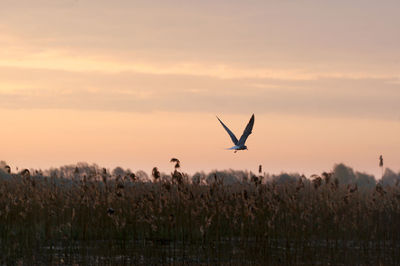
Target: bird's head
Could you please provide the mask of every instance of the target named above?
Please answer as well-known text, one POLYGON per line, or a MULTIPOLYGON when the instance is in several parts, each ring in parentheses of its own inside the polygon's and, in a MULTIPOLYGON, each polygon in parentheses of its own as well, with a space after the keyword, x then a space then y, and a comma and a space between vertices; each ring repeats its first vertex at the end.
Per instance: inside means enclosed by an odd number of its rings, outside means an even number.
POLYGON ((246 150, 248 150, 247 146, 242 147, 246 150))

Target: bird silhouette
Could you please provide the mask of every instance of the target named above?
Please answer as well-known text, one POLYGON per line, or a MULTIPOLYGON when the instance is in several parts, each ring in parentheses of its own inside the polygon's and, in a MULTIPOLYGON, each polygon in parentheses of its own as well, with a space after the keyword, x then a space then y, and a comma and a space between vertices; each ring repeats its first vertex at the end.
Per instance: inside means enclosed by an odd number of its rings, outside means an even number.
POLYGON ((254 118, 255 120, 254 114, 253 114, 248 123, 242 135, 239 140, 236 137, 232 131, 217 117, 217 118, 221 124, 228 133, 231 139, 235 146, 227 149, 230 150, 234 150, 235 154, 238 150, 247 150, 247 145, 246 147, 245 143, 248 137, 252 132, 252 131, 254 124, 254 118))

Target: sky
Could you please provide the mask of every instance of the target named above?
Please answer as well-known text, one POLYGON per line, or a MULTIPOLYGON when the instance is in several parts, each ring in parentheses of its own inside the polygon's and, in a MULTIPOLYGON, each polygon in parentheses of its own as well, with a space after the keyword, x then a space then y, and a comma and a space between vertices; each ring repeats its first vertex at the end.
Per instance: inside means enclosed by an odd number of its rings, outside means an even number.
POLYGON ((396 171, 400 170, 400 37, 399 2, 390 0, 381 2, 365 0, 345 1, 290 0, 248 1, 188 1, 24 0, 0 0, 0 112, 2 121, 0 158, 14 167, 47 168, 84 161, 112 168, 117 166, 150 172, 155 165, 167 173, 173 169, 168 159, 176 157, 182 161, 182 170, 187 172, 236 169, 257 171, 259 164, 269 173, 298 172, 308 175, 331 170, 335 163, 344 163, 356 169, 380 176, 378 156, 383 154, 385 165, 396 171), (232 146, 231 140, 214 116, 218 115, 239 137, 253 112, 255 116, 254 130, 247 143, 248 151, 234 153, 224 149, 232 146))

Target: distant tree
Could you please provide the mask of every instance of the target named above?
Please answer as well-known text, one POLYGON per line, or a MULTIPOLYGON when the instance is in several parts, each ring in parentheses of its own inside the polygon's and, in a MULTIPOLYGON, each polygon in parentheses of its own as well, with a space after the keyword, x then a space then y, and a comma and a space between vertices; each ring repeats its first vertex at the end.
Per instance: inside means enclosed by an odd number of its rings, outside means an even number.
POLYGON ((280 184, 281 183, 285 183, 296 182, 300 179, 300 175, 296 173, 296 174, 281 173, 280 175, 274 176, 273 175, 273 179, 276 183, 280 184))
POLYGON ((223 184, 228 185, 230 185, 239 182, 245 182, 249 176, 249 172, 245 171, 241 171, 230 169, 231 170, 218 171, 214 171, 207 174, 206 181, 208 183, 213 183, 215 179, 215 175, 216 176, 218 180, 223 180, 223 184))
POLYGON ((373 175, 365 174, 367 173, 356 172, 356 184, 357 184, 359 188, 372 188, 376 186, 376 180, 374 176, 373 175))
POLYGON ((396 182, 400 182, 400 173, 398 174, 395 173, 395 172, 388 168, 386 168, 383 176, 381 180, 380 181, 381 184, 385 186, 392 186, 396 184, 396 182))
POLYGON ((201 172, 196 172, 192 177, 192 183, 197 184, 201 184, 204 179, 205 181, 207 176, 203 171, 201 172))
POLYGON ((337 178, 340 184, 352 184, 356 183, 356 176, 352 168, 349 167, 341 163, 342 164, 337 164, 334 166, 333 173, 334 177, 337 178))
POLYGON ((8 179, 12 176, 5 171, 5 170, 0 168, 0 179, 8 179))
POLYGON ((149 181, 149 177, 147 173, 141 170, 138 170, 135 174, 135 175, 139 181, 140 181, 144 182, 149 181))
POLYGON ((123 177, 125 174, 125 170, 123 168, 118 166, 119 167, 114 168, 112 171, 112 176, 116 177, 118 176, 123 177))

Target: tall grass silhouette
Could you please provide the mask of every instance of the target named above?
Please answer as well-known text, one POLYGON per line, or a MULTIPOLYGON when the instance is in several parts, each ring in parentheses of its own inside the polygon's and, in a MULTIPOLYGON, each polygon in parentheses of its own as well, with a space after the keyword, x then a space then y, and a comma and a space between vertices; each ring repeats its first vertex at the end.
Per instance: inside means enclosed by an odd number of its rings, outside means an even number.
POLYGON ((300 176, 283 182, 266 176, 259 167, 258 175, 252 173, 246 181, 228 184, 216 173, 211 180, 200 179, 192 182, 186 174, 180 171, 180 161, 173 157, 174 169, 170 175, 161 174, 157 167, 152 168, 152 182, 139 180, 135 174, 115 175, 104 170, 83 173, 78 167, 70 174, 76 178, 43 175, 39 172, 34 174, 27 170, 0 180, 0 264, 72 264, 76 263, 97 264, 153 264, 157 263, 196 264, 312 264, 394 264, 400 264, 400 189, 397 185, 389 186, 378 185, 361 189, 355 184, 341 184, 333 173, 316 174, 310 179, 300 176))

